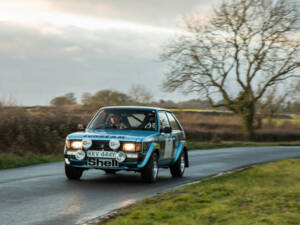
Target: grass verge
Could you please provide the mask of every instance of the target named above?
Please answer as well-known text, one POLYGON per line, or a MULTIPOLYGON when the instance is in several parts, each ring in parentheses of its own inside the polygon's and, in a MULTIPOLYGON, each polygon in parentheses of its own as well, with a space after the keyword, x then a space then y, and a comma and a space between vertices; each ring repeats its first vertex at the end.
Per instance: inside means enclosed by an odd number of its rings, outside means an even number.
POLYGON ((32 165, 36 164, 52 162, 64 160, 62 155, 42 155, 30 153, 28 153, 23 156, 21 156, 14 154, 0 153, 0 169, 16 168, 17 167, 32 165))
POLYGON ((209 179, 197 184, 189 185, 174 191, 151 198, 146 199, 134 205, 121 210, 112 217, 95 224, 99 225, 101 224, 110 225, 135 225, 139 224, 148 225, 168 224, 172 225, 176 224, 187 225, 250 225, 254 224, 265 225, 293 225, 299 224, 300 218, 300 159, 291 159, 268 164, 247 170, 209 179))
POLYGON ((224 141, 216 143, 208 142, 201 142, 191 141, 187 141, 187 147, 189 150, 198 149, 213 149, 229 147, 254 147, 273 146, 300 146, 300 141, 290 142, 248 142, 228 141, 224 141))

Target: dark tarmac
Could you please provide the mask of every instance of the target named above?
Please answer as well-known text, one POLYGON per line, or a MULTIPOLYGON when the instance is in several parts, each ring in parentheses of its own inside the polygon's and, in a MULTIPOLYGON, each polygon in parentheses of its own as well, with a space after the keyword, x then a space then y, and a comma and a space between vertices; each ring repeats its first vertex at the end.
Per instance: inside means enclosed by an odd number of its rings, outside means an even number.
POLYGON ((159 174, 159 181, 154 184, 147 184, 142 181, 139 173, 129 172, 119 172, 115 175, 106 175, 102 170, 91 170, 84 172, 81 181, 71 181, 67 180, 64 174, 63 162, 52 163, 0 171, 0 224, 3 225, 55 225, 82 224, 89 220, 107 213, 113 210, 127 205, 147 197, 170 190, 178 186, 195 181, 224 172, 246 167, 253 165, 289 158, 300 157, 300 147, 247 147, 243 148, 227 148, 215 150, 195 150, 189 152, 190 162, 190 168, 186 169, 184 177, 175 179, 171 177, 169 170, 165 169, 160 169, 159 174))

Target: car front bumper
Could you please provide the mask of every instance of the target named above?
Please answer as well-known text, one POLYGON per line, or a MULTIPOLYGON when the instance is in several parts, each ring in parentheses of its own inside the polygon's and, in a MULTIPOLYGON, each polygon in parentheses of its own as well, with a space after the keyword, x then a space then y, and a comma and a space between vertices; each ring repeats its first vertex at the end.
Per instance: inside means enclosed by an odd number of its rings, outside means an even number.
MULTIPOLYGON (((65 155, 65 163, 69 165, 70 166, 85 169, 96 169, 123 170, 130 170, 137 171, 142 169, 147 163, 149 159, 147 156, 152 154, 151 151, 147 151, 147 153, 137 153, 137 157, 129 157, 127 156, 126 160, 123 162, 118 163, 118 167, 111 167, 88 165, 88 161, 86 157, 84 160, 78 160, 73 156, 66 154, 65 155)), ((106 160, 116 160, 114 159, 109 159, 109 158, 106 160)))
POLYGON ((120 170, 132 170, 137 171, 141 169, 143 169, 139 167, 139 163, 137 161, 133 162, 125 162, 119 163, 119 166, 117 167, 113 167, 97 166, 93 166, 87 165, 87 160, 77 161, 79 160, 70 159, 66 159, 65 157, 65 162, 70 166, 85 169, 95 169, 120 170))

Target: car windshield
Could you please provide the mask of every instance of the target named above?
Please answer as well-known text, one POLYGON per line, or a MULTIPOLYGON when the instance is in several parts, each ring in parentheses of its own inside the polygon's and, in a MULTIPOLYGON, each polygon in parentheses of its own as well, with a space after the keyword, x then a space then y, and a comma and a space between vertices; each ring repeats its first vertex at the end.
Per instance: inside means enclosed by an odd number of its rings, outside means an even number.
POLYGON ((90 124, 89 123, 88 129, 106 129, 129 130, 142 130, 155 131, 157 130, 156 115, 155 111, 151 110, 142 110, 120 109, 104 109, 99 111, 90 124))

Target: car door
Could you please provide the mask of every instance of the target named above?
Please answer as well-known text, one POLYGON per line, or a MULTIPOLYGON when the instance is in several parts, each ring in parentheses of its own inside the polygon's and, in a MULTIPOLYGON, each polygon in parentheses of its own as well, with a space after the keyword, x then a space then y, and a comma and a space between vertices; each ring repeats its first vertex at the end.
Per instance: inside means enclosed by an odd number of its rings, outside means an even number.
POLYGON ((172 159, 173 150, 174 148, 173 144, 172 133, 165 133, 164 130, 167 127, 171 128, 170 127, 169 119, 168 118, 165 111, 159 111, 158 114, 159 114, 160 132, 160 142, 161 150, 160 148, 161 153, 160 158, 162 161, 167 161, 171 159, 172 159))
POLYGON ((166 112, 169 122, 170 125, 172 129, 172 133, 171 133, 173 144, 172 158, 174 157, 177 146, 178 148, 179 142, 182 138, 182 130, 177 121, 172 113, 168 112, 166 112))

